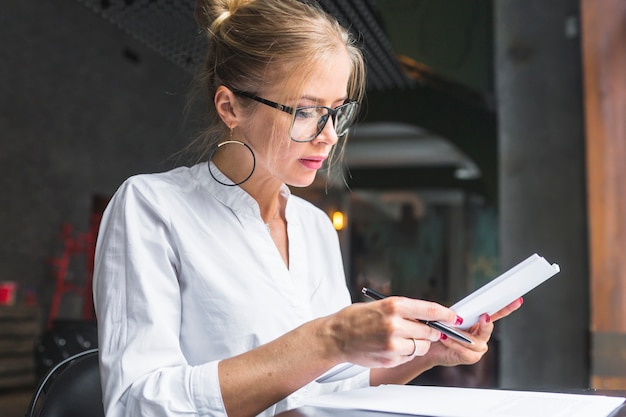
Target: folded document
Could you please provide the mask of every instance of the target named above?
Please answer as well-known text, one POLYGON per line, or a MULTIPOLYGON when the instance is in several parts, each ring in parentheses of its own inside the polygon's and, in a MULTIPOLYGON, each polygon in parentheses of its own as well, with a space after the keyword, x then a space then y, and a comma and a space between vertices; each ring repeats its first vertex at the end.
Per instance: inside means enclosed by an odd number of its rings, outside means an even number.
POLYGON ((493 314, 525 294, 560 271, 558 264, 551 264, 538 254, 534 254, 456 303, 449 307, 465 320, 460 328, 466 329, 477 323, 481 314, 486 313, 493 314))

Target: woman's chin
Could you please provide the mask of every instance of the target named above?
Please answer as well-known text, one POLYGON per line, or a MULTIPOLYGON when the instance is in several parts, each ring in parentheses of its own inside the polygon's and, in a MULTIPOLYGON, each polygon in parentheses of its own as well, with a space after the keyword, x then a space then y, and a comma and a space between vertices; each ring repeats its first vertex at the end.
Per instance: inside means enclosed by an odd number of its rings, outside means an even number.
POLYGON ((314 182, 315 178, 316 172, 312 174, 311 175, 301 176, 297 178, 292 178, 287 184, 290 186, 300 188, 308 187, 309 186, 314 182))

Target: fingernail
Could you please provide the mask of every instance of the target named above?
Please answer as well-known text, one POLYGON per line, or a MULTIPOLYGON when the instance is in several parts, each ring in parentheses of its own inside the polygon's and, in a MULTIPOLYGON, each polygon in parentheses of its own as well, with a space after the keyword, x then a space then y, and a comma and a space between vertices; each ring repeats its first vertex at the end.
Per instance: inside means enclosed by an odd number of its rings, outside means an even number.
POLYGON ((445 340, 449 337, 446 334, 442 333, 440 335, 440 340, 445 340))
POLYGON ((524 301, 523 297, 521 297, 519 298, 520 302, 520 307, 524 302, 524 301))
POLYGON ((491 320, 491 318, 489 314, 485 314, 485 320, 488 324, 491 320))
POLYGON ((463 322, 463 318, 462 318, 459 316, 456 317, 455 325, 461 325, 463 322))

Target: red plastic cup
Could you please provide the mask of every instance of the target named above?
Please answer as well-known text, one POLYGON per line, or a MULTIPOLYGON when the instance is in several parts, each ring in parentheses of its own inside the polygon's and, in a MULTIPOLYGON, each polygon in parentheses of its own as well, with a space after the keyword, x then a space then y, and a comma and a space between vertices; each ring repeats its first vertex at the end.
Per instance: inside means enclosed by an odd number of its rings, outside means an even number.
POLYGON ((0 306, 10 306, 15 305, 17 284, 12 281, 2 281, 0 284, 0 306))

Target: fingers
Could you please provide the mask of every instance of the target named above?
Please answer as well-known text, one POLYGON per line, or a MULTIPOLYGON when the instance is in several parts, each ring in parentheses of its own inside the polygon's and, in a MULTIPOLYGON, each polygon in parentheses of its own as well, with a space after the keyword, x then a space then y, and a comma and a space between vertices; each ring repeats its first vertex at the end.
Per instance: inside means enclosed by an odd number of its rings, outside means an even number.
POLYGON ((458 353, 460 357, 464 359, 460 363, 472 363, 480 358, 488 349, 488 343, 491 337, 494 327, 493 323, 488 314, 482 314, 478 323, 466 331, 465 332, 461 331, 470 337, 474 343, 470 344, 457 341, 451 338, 442 338, 441 343, 447 347, 452 349, 458 353))
POLYGON ((521 297, 492 315, 484 314, 480 317, 479 322, 464 332, 472 338, 473 344, 462 343, 445 336, 420 321, 437 321, 459 325, 463 321, 452 310, 436 303, 402 297, 387 297, 381 300, 350 307, 345 310, 352 312, 335 334, 347 361, 363 364, 372 367, 392 367, 411 360, 416 356, 427 355, 437 363, 447 365, 476 363, 487 352, 495 321, 507 316, 519 308, 524 301, 521 297))
POLYGON ((331 350, 343 360, 373 367, 392 367, 410 360, 415 356, 427 355, 432 343, 440 339, 442 333, 417 320, 431 320, 452 321, 456 320, 456 314, 447 308, 435 303, 399 297, 388 297, 382 300, 365 303, 357 303, 328 318, 328 333, 331 337, 332 343, 331 350))
MULTIPOLYGON (((478 350, 483 349, 479 346, 482 344, 486 344, 489 340, 493 332, 494 326, 493 321, 490 315, 485 313, 479 317, 479 322, 464 331, 459 329, 456 330, 463 333, 472 339, 474 345, 478 345, 478 350)), ((471 344, 456 342, 466 346, 471 347, 471 344)), ((446 337, 442 337, 442 340, 451 339, 446 337)))
POLYGON ((417 344, 415 339, 411 339, 412 343, 413 343, 413 347, 412 352, 408 355, 406 356, 417 356, 418 353, 417 348, 417 344))
POLYGON ((389 297, 379 302, 388 304, 384 306, 399 315, 409 320, 440 321, 452 324, 458 324, 462 322, 462 318, 458 317, 452 310, 437 303, 433 302, 402 297, 389 297))
MULTIPOLYGON (((402 337, 415 339, 421 341, 435 342, 441 339, 442 335, 439 331, 423 323, 423 321, 448 321, 457 322, 462 321, 451 310, 436 303, 426 301, 400 297, 389 297, 379 302, 381 310, 385 312, 389 317, 401 318, 403 322, 398 325, 399 332, 398 334, 402 337)), ((428 348, 428 344, 424 344, 423 349, 417 349, 421 352, 426 352, 428 348)))
POLYGON ((389 297, 374 304, 389 317, 393 317, 396 319, 391 321, 395 328, 393 331, 394 336, 404 339, 402 344, 409 347, 400 351, 407 352, 403 356, 421 356, 426 355, 430 348, 432 343, 440 340, 442 335, 440 332, 419 321, 419 320, 430 321, 441 320, 439 321, 457 320, 456 314, 447 308, 435 303, 401 297, 389 297))
POLYGON ((491 315, 484 313, 479 318, 479 322, 466 331, 471 334, 474 341, 477 346, 478 344, 478 350, 482 349, 481 345, 485 345, 490 339, 494 329, 494 325, 491 315))
POLYGON ((480 316, 478 325, 477 338, 485 339, 485 342, 489 340, 493 331, 494 327, 493 318, 488 314, 484 314, 480 316))
POLYGON ((523 303, 523 299, 524 298, 520 297, 508 305, 492 315, 491 316, 491 321, 495 322, 496 321, 502 318, 507 316, 521 307, 523 303))
POLYGON ((493 315, 486 314, 480 315, 479 322, 462 332, 471 336, 474 344, 469 344, 458 342, 450 338, 442 338, 441 342, 433 345, 428 354, 431 359, 437 364, 449 366, 463 364, 468 365, 478 362, 488 350, 488 344, 494 329, 494 321, 507 316, 519 308, 524 303, 522 298, 516 300, 493 315))
POLYGON ((431 340, 415 339, 409 339, 413 342, 413 346, 410 353, 407 356, 411 357, 422 356, 426 355, 430 349, 431 345, 431 340))

